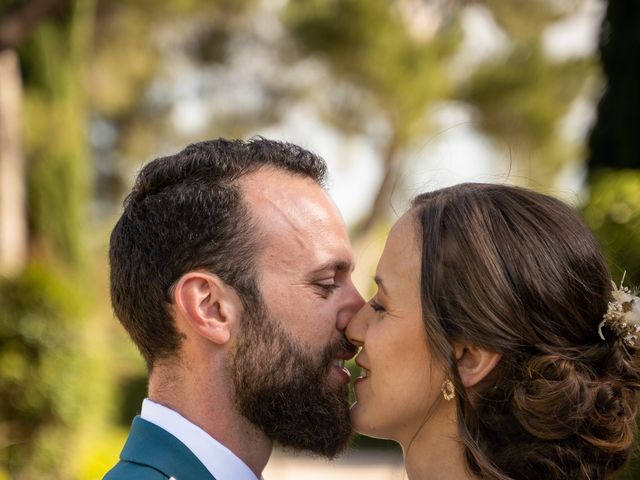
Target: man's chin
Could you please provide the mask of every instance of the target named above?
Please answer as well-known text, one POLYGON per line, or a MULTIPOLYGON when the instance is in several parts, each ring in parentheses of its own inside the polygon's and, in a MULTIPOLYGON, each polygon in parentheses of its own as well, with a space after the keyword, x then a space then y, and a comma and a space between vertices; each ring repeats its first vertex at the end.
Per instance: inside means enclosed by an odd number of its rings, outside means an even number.
POLYGON ((233 379, 238 411, 252 423, 260 428, 268 438, 288 449, 302 450, 326 457, 333 458, 346 447, 352 434, 349 412, 348 390, 349 376, 335 361, 345 349, 343 345, 337 344, 328 348, 320 355, 311 355, 303 348, 297 345, 281 329, 275 321, 264 319, 264 324, 244 323, 252 326, 241 340, 233 354, 230 367, 230 373, 233 379))
POLYGON ((311 443, 301 443, 294 441, 276 441, 277 445, 285 450, 299 452, 303 452, 308 454, 320 456, 330 460, 333 459, 345 451, 355 433, 350 427, 347 434, 341 434, 341 438, 334 437, 325 442, 316 441, 311 443))
POLYGON ((346 448, 353 434, 350 418, 350 409, 348 397, 348 386, 329 378, 322 391, 316 391, 314 395, 299 397, 295 403, 291 402, 291 398, 287 401, 288 407, 281 405, 277 416, 272 416, 269 422, 263 423, 261 427, 267 436, 286 449, 303 451, 332 459, 346 448))

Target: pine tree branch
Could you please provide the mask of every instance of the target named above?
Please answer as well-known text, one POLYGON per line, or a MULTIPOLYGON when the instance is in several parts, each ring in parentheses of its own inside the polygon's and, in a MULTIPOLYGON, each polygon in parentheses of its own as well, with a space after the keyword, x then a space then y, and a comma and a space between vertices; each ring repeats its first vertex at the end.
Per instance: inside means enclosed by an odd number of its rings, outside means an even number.
POLYGON ((33 31, 40 20, 56 13, 69 5, 70 0, 32 0, 19 3, 12 9, 0 15, 0 50, 8 48, 15 48, 33 31))

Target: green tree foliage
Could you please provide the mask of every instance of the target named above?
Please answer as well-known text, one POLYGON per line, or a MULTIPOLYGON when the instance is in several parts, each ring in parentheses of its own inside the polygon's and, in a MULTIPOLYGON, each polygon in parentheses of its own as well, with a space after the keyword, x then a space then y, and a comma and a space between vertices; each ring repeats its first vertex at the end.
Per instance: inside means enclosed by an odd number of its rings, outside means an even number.
POLYGON ((514 39, 518 42, 530 43, 539 40, 541 32, 541 26, 560 19, 565 15, 575 10, 582 0, 566 0, 560 3, 549 0, 476 0, 472 3, 483 5, 489 9, 499 25, 506 31, 510 38, 514 39))
MULTIPOLYGON (((601 27, 599 49, 606 87, 598 105, 596 122, 590 134, 588 164, 589 201, 584 210, 585 218, 596 234, 605 252, 615 280, 619 281, 626 271, 625 284, 634 287, 640 286, 640 139, 637 133, 637 126, 640 122, 640 59, 637 54, 640 44, 640 3, 632 0, 610 0, 607 5, 606 14, 601 27)), ((640 439, 637 439, 634 457, 627 471, 619 478, 631 480, 640 477, 640 458, 637 453, 640 439)))
POLYGON ((581 59, 551 61, 542 50, 542 33, 547 25, 575 11, 580 1, 565 2, 559 10, 557 3, 544 0, 507 2, 500 0, 488 0, 472 2, 487 8, 508 39, 505 53, 488 59, 479 65, 470 76, 461 81, 452 76, 450 66, 460 47, 462 6, 453 2, 443 2, 429 11, 430 23, 419 23, 406 8, 420 6, 420 2, 401 1, 325 0, 305 0, 290 3, 284 15, 286 25, 304 54, 315 55, 327 63, 336 77, 349 82, 360 93, 350 102, 342 96, 337 103, 337 125, 341 127, 345 120, 366 125, 374 105, 374 113, 385 120, 391 132, 381 152, 385 170, 384 178, 371 212, 360 227, 360 232, 366 232, 377 218, 385 214, 391 191, 396 182, 403 156, 416 140, 425 138, 430 134, 428 108, 443 100, 463 101, 475 110, 477 128, 497 142, 502 150, 504 145, 509 146, 515 166, 525 166, 532 183, 550 185, 561 168, 575 154, 558 133, 557 127, 580 92, 591 66, 589 61, 581 59), (348 115, 356 108, 360 115, 348 115))
POLYGON ((97 170, 98 201, 114 204, 119 203, 128 185, 132 165, 150 157, 163 145, 182 144, 193 139, 176 138, 175 128, 168 119, 173 104, 167 92, 157 98, 149 98, 150 85, 187 69, 195 70, 202 64, 224 63, 227 45, 242 19, 242 15, 256 0, 171 0, 159 2, 151 0, 99 0, 96 14, 92 54, 87 65, 88 100, 93 118, 106 123, 115 131, 115 138, 103 163, 108 163, 107 171, 97 170), (176 64, 168 58, 170 52, 176 49, 176 44, 180 44, 184 51, 176 64))
POLYGON ((447 23, 434 38, 426 38, 412 33, 397 6, 390 2, 377 0, 313 1, 291 2, 286 18, 292 34, 307 53, 317 54, 329 61, 335 74, 346 78, 366 90, 384 114, 391 125, 396 142, 403 144, 425 132, 425 107, 436 100, 447 98, 448 84, 444 61, 455 52, 461 34, 454 23, 447 23))
POLYGON ((402 151, 411 146, 411 142, 426 135, 429 125, 426 108, 435 102, 449 97, 451 82, 447 72, 447 61, 455 52, 461 38, 461 33, 456 22, 443 17, 441 26, 435 32, 412 30, 407 14, 403 14, 400 3, 380 0, 305 0, 291 3, 284 15, 285 23, 303 54, 315 55, 327 62, 335 76, 345 80, 360 90, 366 102, 354 105, 353 101, 361 103, 361 98, 349 99, 342 98, 336 103, 338 124, 345 124, 344 119, 353 121, 346 130, 361 130, 367 123, 363 120, 372 111, 383 119, 391 131, 383 148, 384 179, 369 216, 363 222, 356 234, 366 232, 385 210, 389 195, 397 179, 402 151), (350 108, 357 115, 340 115, 345 107, 350 108))
POLYGON ((30 232, 36 255, 48 253, 72 264, 78 264, 80 260, 83 224, 86 220, 86 211, 90 190, 89 152, 85 140, 85 128, 87 116, 83 83, 86 38, 87 34, 80 22, 92 22, 92 10, 83 12, 92 2, 81 2, 82 8, 78 7, 62 25, 58 22, 48 21, 41 25, 30 40, 21 48, 21 62, 25 77, 26 146, 28 161, 30 232))
POLYGON ((0 279, 0 389, 3 400, 0 405, 0 440, 3 446, 0 469, 17 479, 70 477, 79 436, 89 417, 98 423, 105 403, 107 378, 100 366, 87 332, 96 328, 84 285, 87 278, 85 268, 87 212, 90 196, 91 172, 85 134, 87 112, 84 84, 84 73, 94 17, 94 1, 70 2, 69 7, 41 20, 18 46, 24 85, 25 137, 24 149, 27 155, 28 213, 30 242, 28 268, 15 278, 0 279))
MULTIPOLYGON (((175 30, 180 28, 179 36, 189 38, 191 49, 187 54, 197 61, 210 61, 218 59, 234 25, 234 20, 251 4, 252 0, 172 0, 160 2, 152 0, 120 0, 110 1, 102 0, 98 4, 93 55, 89 62, 90 99, 92 111, 114 122, 132 121, 143 113, 145 99, 144 92, 162 66, 163 51, 159 37, 176 34, 175 30)), ((150 117, 159 112, 148 112, 150 117)))
POLYGON ((590 183, 590 200, 584 210, 585 219, 598 237, 607 257, 614 279, 618 282, 626 270, 625 285, 640 286, 640 170, 601 170, 592 175, 590 183))
POLYGON ((91 369, 83 332, 85 325, 82 313, 87 311, 80 298, 77 282, 48 266, 32 264, 19 278, 0 281, 0 390, 2 397, 0 404, 1 444, 0 461, 13 478, 61 478, 65 473, 65 465, 61 460, 74 452, 75 443, 72 434, 76 429, 95 393, 90 387, 92 383, 100 380, 91 369))
POLYGON ((576 0, 561 3, 545 0, 526 1, 481 0, 474 2, 489 8, 495 20, 508 36, 510 44, 505 53, 482 63, 461 87, 460 96, 477 110, 477 124, 480 130, 502 147, 507 146, 514 166, 527 172, 524 181, 535 186, 543 185, 550 186, 560 170, 572 157, 577 156, 574 146, 568 144, 558 133, 558 124, 566 115, 572 103, 580 94, 592 68, 591 59, 573 58, 556 61, 547 57, 542 47, 542 34, 546 26, 574 12, 582 1, 576 0))
POLYGON ((493 59, 484 63, 475 71, 462 91, 462 97, 479 111, 478 125, 483 132, 498 142, 512 147, 513 159, 517 165, 527 162, 530 181, 547 186, 570 157, 569 147, 558 134, 558 124, 565 116, 580 91, 591 63, 583 59, 573 59, 561 62, 550 62, 541 50, 539 39, 530 43, 516 43, 506 57, 493 59))

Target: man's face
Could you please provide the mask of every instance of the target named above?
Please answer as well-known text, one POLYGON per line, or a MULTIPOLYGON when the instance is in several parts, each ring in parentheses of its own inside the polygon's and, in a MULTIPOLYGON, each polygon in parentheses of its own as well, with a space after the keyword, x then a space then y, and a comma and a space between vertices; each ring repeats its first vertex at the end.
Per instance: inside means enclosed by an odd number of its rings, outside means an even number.
POLYGON ((261 301, 245 312, 234 354, 233 373, 240 412, 263 429, 268 436, 286 446, 306 449, 332 457, 345 445, 351 431, 347 395, 349 376, 342 363, 356 352, 344 337, 344 329, 363 303, 350 278, 353 265, 352 252, 344 224, 335 207, 322 189, 310 179, 270 169, 264 169, 243 178, 243 190, 252 215, 257 220, 261 241, 261 250, 256 260, 261 301))

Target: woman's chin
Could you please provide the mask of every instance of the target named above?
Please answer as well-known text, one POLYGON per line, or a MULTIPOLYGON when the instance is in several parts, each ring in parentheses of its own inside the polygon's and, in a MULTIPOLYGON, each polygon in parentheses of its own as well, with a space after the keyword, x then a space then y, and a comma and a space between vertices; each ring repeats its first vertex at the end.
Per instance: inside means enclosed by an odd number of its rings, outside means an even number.
POLYGON ((362 421, 362 404, 361 406, 357 400, 351 405, 350 412, 350 418, 353 430, 359 434, 367 435, 366 430, 366 423, 362 421))
POLYGON ((366 410, 362 404, 357 401, 351 406, 350 415, 353 430, 359 434, 374 438, 383 438, 382 434, 372 421, 366 417, 366 410))

